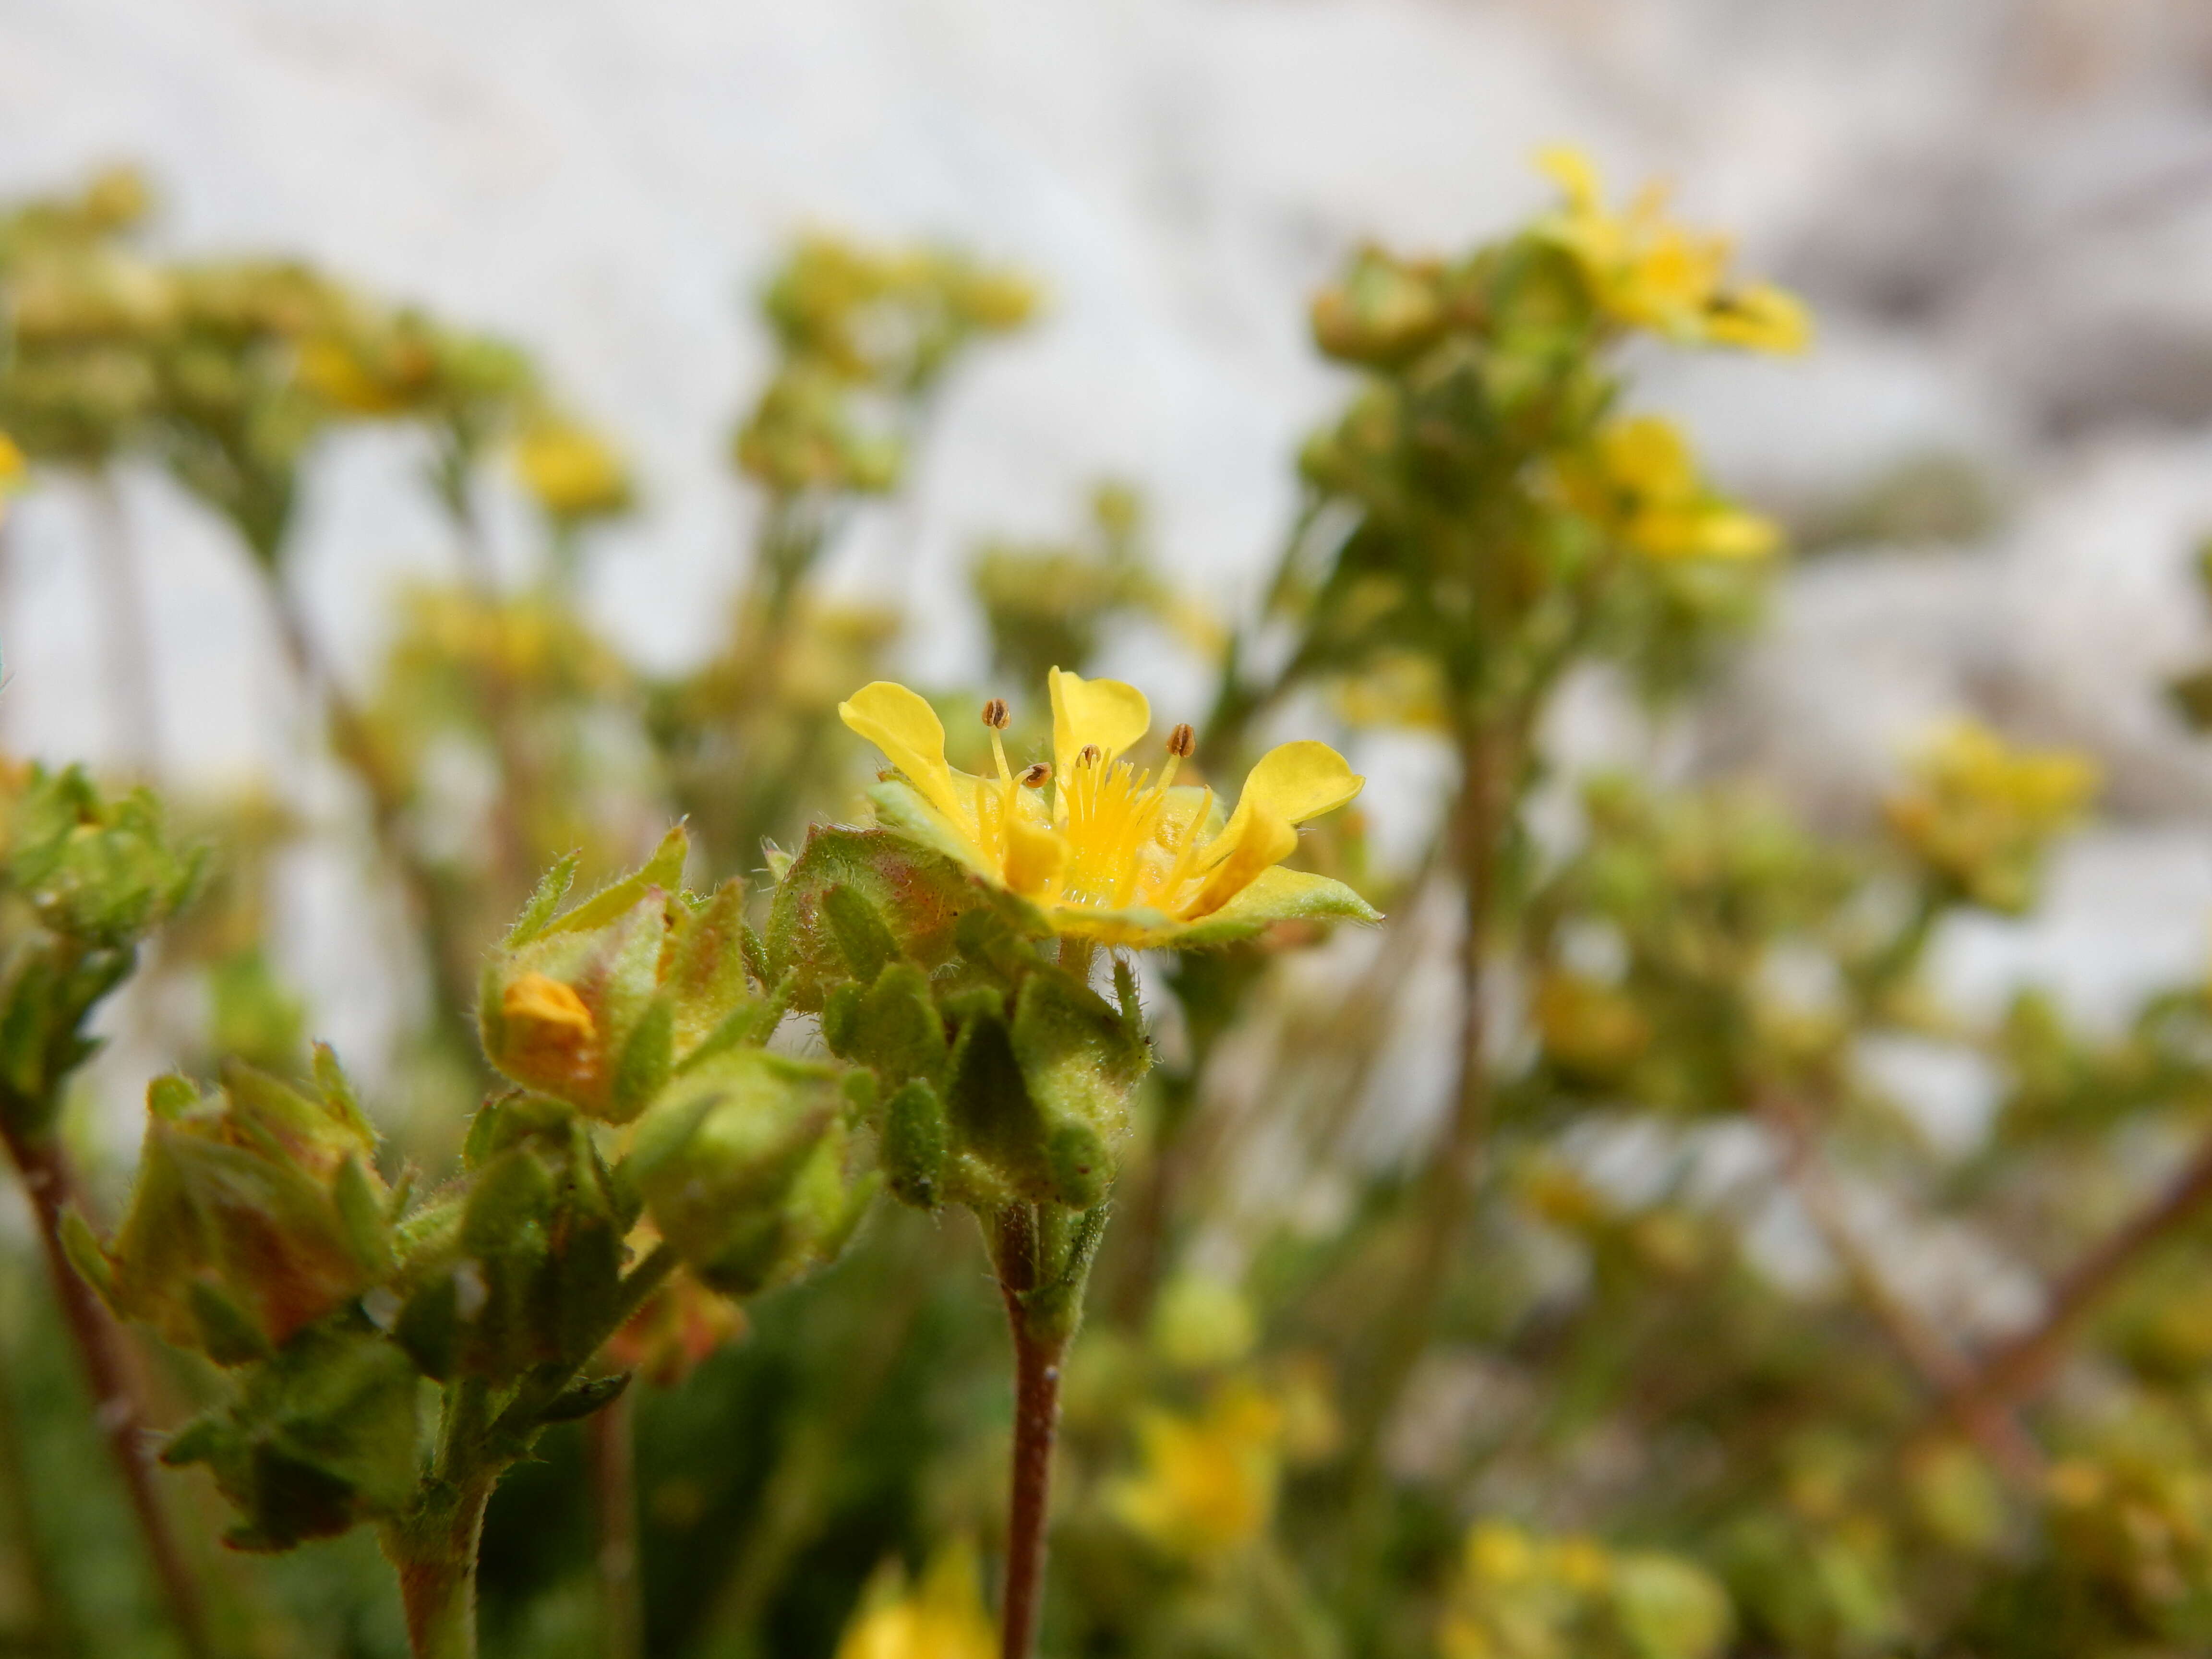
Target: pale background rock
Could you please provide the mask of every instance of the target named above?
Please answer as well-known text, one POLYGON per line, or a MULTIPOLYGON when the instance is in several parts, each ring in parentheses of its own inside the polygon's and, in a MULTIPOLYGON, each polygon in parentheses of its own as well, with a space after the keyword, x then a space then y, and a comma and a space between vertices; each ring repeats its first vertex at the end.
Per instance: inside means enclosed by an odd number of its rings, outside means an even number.
MULTIPOLYGON (((1860 820, 1899 755, 1934 718, 1969 707, 2025 735, 2094 748, 2130 828, 2085 847, 2048 920, 1972 945, 1976 979, 2141 956, 2177 964, 2212 892, 2200 855, 2212 770, 2159 702, 2156 680, 2212 653, 2212 622, 2185 569, 2190 544, 2212 520, 2212 13, 2191 0, 817 0, 806 6, 600 0, 13 0, 0 14, 0 191, 51 187, 114 157, 143 160, 167 195, 162 245, 195 251, 301 251, 382 290, 514 335, 641 459, 650 511, 605 544, 592 600, 615 633, 658 666, 695 657, 719 626, 750 509, 720 463, 725 432, 765 362, 741 299, 793 230, 815 223, 876 237, 940 235, 1034 269, 1054 295, 1042 331, 983 354, 945 400, 910 505, 868 521, 838 559, 837 580, 911 601, 910 665, 921 675, 956 673, 978 641, 956 576, 982 533, 1048 533, 1072 522, 1088 481, 1110 471, 1151 493, 1164 556, 1182 580, 1225 602, 1247 591, 1290 513, 1292 446, 1341 392, 1303 337, 1305 293, 1361 237, 1451 247, 1489 234, 1544 198, 1527 158, 1544 141, 1586 142, 1622 184, 1671 173, 1686 216, 1735 228, 1748 259, 1804 288, 1824 313, 1822 349, 1802 363, 1653 356, 1641 400, 1686 410, 1724 477, 1785 509, 1846 499, 1896 463, 1941 450, 1983 470, 2002 511, 1975 546, 1830 553, 1806 564, 1698 729, 1694 754, 1763 771, 1828 822, 1860 820)), ((300 732, 236 551, 155 478, 131 478, 125 498, 151 569, 164 748, 172 775, 204 782, 275 775, 317 813, 343 800, 330 780, 295 776, 300 732)), ((85 580, 81 504, 57 488, 26 503, 15 526, 1 722, 10 745, 57 757, 104 752, 110 738, 85 580)), ((444 568, 439 520, 397 484, 414 459, 383 438, 346 443, 316 477, 301 585, 351 673, 374 663, 396 573, 444 568)), ((332 919, 361 908, 331 866, 302 884, 287 962, 326 991, 343 973, 332 919)), ((1433 781, 1433 758, 1402 744, 1371 745, 1379 812, 1411 819, 1433 781)), ((1196 666, 1133 642, 1171 716, 1200 696, 1196 666)), ((324 996, 325 1028, 368 1043, 394 1011, 324 996)))

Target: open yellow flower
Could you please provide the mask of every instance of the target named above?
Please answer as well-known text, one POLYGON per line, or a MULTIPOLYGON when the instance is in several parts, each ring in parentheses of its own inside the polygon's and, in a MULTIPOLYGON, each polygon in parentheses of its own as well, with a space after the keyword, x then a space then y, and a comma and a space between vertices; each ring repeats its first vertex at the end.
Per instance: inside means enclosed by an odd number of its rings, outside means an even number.
POLYGON ((1656 560, 1759 558, 1776 551, 1782 538, 1771 520, 1736 507, 1712 491, 1703 479, 1688 442, 1676 428, 1662 418, 1646 416, 1622 421, 1599 430, 1588 453, 1559 461, 1555 474, 1568 504, 1646 556, 1656 560))
POLYGON ((1048 678, 1054 719, 1054 762, 1016 774, 1003 752, 1004 703, 987 705, 998 775, 973 777, 947 765, 943 724, 925 698, 892 682, 870 684, 838 708, 845 724, 883 750, 897 771, 871 792, 880 823, 929 842, 1029 906, 1050 933, 1130 946, 1196 945, 1244 936, 1273 921, 1289 919, 1376 921, 1376 913, 1351 890, 1325 877, 1279 867, 1297 845, 1297 825, 1351 801, 1364 782, 1332 748, 1313 740, 1281 744, 1256 763, 1225 823, 1211 788, 1175 785, 1177 765, 1193 749, 1189 727, 1176 727, 1158 779, 1123 757, 1150 730, 1150 705, 1135 687, 1054 669, 1048 678))
POLYGON ((848 1627, 836 1651, 836 1659, 993 1659, 1000 1649, 993 1622, 981 1601, 975 1549, 964 1542, 957 1542, 935 1553, 918 1586, 906 1588, 896 1575, 878 1578, 860 1613, 848 1627))
POLYGON ((1732 284, 1728 275, 1732 247, 1726 237, 1689 229, 1666 218, 1664 186, 1648 185, 1623 214, 1606 208, 1598 172, 1585 153, 1568 147, 1552 147, 1540 153, 1537 165, 1560 186, 1565 199, 1561 208, 1539 223, 1538 234, 1565 251, 1580 270, 1600 310, 1622 325, 1646 328, 1683 343, 1716 343, 1779 353, 1802 352, 1811 342, 1811 319, 1801 300, 1767 283, 1732 284))

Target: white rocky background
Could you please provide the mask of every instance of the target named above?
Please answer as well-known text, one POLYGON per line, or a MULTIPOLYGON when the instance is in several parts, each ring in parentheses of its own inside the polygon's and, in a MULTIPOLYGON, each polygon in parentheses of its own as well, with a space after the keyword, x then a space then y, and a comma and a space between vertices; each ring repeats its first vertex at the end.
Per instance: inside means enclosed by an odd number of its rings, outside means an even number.
MULTIPOLYGON (((1820 349, 1802 362, 1652 358, 1645 396, 1686 413, 1726 481, 1804 522, 1831 522, 1904 466, 1937 459, 1985 492, 1992 510, 1963 532, 1808 556, 1789 581, 1774 628, 1698 725, 1695 754, 1765 772, 1829 822, 1850 823, 1930 720, 1969 708, 2023 737, 2088 746, 2110 774, 2109 817, 2063 860, 2044 919, 1964 930, 1944 945, 1958 986, 1984 997, 2032 973, 2115 1012, 2142 982, 2197 971, 2212 912, 2212 760, 2163 711, 2159 680, 2212 653, 2212 617, 2187 572, 2191 544, 2212 523, 2212 11, 2197 0, 5 0, 0 6, 0 195, 65 185, 109 159, 143 161, 165 195, 161 244, 190 251, 297 251, 386 293, 516 337, 640 459, 649 508, 597 562, 592 602, 644 660, 672 667, 705 649, 719 627, 750 508, 720 462, 726 430, 765 361, 744 296, 793 231, 814 224, 874 237, 941 236, 1031 268, 1053 295, 1042 329, 981 355, 942 409, 911 505, 868 526, 841 560, 839 580, 908 598, 915 672, 956 673, 978 643, 958 573, 977 537, 1068 526, 1090 480, 1112 472, 1148 491, 1168 568, 1225 605, 1246 592, 1288 518, 1292 446, 1342 392, 1304 339, 1304 295, 1362 238, 1449 249, 1493 233, 1544 198, 1528 155, 1558 138, 1587 143, 1622 184, 1669 174, 1686 217, 1735 228, 1747 260, 1802 289, 1823 319, 1820 349)), ((163 767, 186 783, 264 779, 313 805, 283 676, 238 556, 155 478, 131 479, 125 506, 150 570, 163 767)), ((84 503, 57 487, 26 501, 12 532, 0 730, 10 749, 57 758, 113 752, 86 559, 84 503)), ((396 574, 447 567, 439 523, 397 488, 412 459, 387 441, 334 452, 315 479, 302 589, 351 673, 374 665, 396 574)), ((390 998, 348 972, 359 896, 303 868, 283 945, 288 966, 317 993, 318 1026, 361 1053, 391 1029, 390 998)), ((1382 809, 1411 815, 1425 762, 1402 744, 1375 753, 1382 809)), ((1170 717, 1199 700, 1194 665, 1146 659, 1170 717)), ((1621 735, 1597 697, 1561 740, 1601 753, 1621 735)))

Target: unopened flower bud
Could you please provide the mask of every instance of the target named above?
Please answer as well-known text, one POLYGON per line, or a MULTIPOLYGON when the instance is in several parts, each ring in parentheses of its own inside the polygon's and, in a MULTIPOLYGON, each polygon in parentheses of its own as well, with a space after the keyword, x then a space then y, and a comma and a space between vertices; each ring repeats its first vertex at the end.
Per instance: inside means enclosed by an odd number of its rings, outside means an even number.
POLYGON ((160 1079, 149 1091, 150 1120, 131 1209, 111 1244, 90 1267, 99 1286, 121 1315, 153 1323, 169 1340, 232 1364, 283 1345, 297 1332, 371 1288, 392 1270, 387 1192, 371 1164, 376 1141, 328 1049, 319 1049, 313 1095, 242 1066, 231 1067, 222 1089, 204 1097, 185 1079, 160 1079))
POLYGON ((727 1294, 742 1297, 799 1275, 836 1254, 873 1191, 874 1179, 854 1180, 843 1097, 835 1072, 825 1066, 755 1049, 737 1049, 711 1059, 673 1081, 638 1125, 629 1164, 655 1227, 702 1281, 727 1294))

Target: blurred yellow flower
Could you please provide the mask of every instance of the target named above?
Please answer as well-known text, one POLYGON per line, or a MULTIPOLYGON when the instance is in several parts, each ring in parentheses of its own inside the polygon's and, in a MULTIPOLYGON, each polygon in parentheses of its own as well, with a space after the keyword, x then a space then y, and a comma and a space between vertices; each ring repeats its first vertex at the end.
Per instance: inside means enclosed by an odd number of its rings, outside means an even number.
POLYGON ((908 1590, 897 1575, 878 1579, 861 1612, 848 1627, 836 1651, 836 1659, 995 1659, 999 1645, 992 1620, 982 1602, 974 1548, 963 1541, 942 1547, 933 1557, 917 1587, 908 1590))
POLYGON ((406 377, 373 370, 361 354, 339 339, 327 336, 307 340, 298 349, 297 372, 300 382, 335 409, 366 417, 396 415, 409 408, 418 388, 406 377))
POLYGON ((621 458, 604 441, 584 426, 550 416, 532 422, 518 436, 514 451, 514 462, 523 483, 544 510, 555 519, 571 522, 621 513, 630 505, 633 495, 631 479, 621 458))
POLYGON ((1195 1418, 1161 1410, 1144 1413, 1137 1425, 1144 1465, 1141 1474, 1121 1480, 1110 1490, 1109 1503, 1120 1519, 1164 1553, 1198 1564, 1218 1561, 1260 1537, 1271 1522, 1279 1484, 1284 1418, 1280 1406, 1252 1383, 1238 1381, 1218 1390, 1203 1414, 1195 1418))
POLYGON ((1771 520, 1735 506, 1712 491, 1701 476, 1687 441, 1674 425, 1658 416, 1642 415, 1601 428, 1588 452, 1559 459, 1555 468, 1559 488, 1568 504, 1646 556, 1662 561, 1689 559, 1756 559, 1771 555, 1780 545, 1780 532, 1771 520))
POLYGON ((1174 786, 1175 771, 1193 748, 1189 727, 1176 727, 1158 781, 1121 757, 1150 730, 1149 702, 1135 687, 1053 669, 1048 680, 1054 717, 1054 763, 1014 773, 999 736, 1007 713, 997 700, 985 708, 999 774, 994 780, 957 772, 945 763, 944 726, 927 701, 905 687, 884 681, 865 686, 838 708, 846 725, 884 751, 902 775, 874 791, 879 819, 922 836, 997 885, 1036 906, 1052 933, 1114 944, 1148 947, 1186 941, 1200 923, 1214 921, 1218 933, 1293 917, 1373 919, 1375 913, 1345 886, 1321 876, 1279 867, 1297 844, 1296 825, 1351 801, 1364 782, 1332 748, 1313 740, 1284 744, 1259 760, 1224 824, 1210 788, 1174 786))
POLYGON ((1624 214, 1607 209, 1598 172, 1585 153, 1566 146, 1540 151, 1537 164, 1563 190, 1565 204, 1538 224, 1538 234, 1567 252, 1581 271, 1599 310, 1621 325, 1645 328, 1684 343, 1717 343, 1781 353, 1802 352, 1811 342, 1811 319, 1802 301, 1770 283, 1731 284, 1728 279, 1732 246, 1726 237, 1693 231, 1666 218, 1664 187, 1647 186, 1624 214))
POLYGON ((4 433, 0 433, 0 516, 4 516, 5 500, 21 487, 27 475, 27 463, 20 447, 4 433))
POLYGON ((1977 902, 2008 912, 2022 908, 2032 896, 2033 866, 2049 842, 2079 819, 2100 786, 2098 769, 2088 757, 2075 751, 2018 750, 1978 721, 1960 719, 1941 729, 1917 758, 1912 785, 1883 803, 1887 822, 1913 854, 1977 902))
POLYGON ((1726 1592, 1706 1572, 1686 1559, 1654 1552, 1617 1552, 1584 1535, 1540 1538, 1510 1522, 1488 1519, 1472 1528, 1439 1635, 1444 1659, 1578 1659, 1582 1655, 1633 1653, 1644 1659, 1709 1659, 1726 1645, 1734 1621, 1726 1592))

